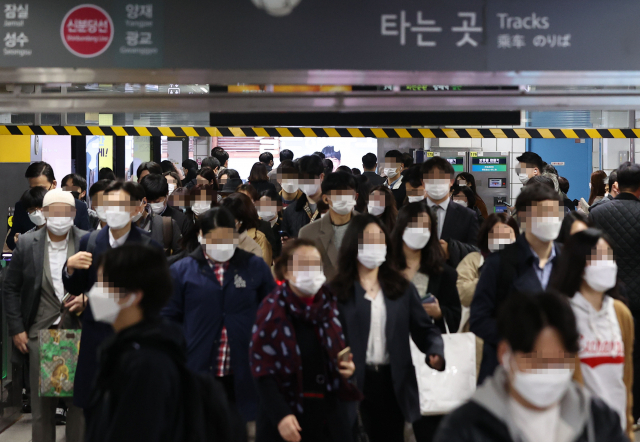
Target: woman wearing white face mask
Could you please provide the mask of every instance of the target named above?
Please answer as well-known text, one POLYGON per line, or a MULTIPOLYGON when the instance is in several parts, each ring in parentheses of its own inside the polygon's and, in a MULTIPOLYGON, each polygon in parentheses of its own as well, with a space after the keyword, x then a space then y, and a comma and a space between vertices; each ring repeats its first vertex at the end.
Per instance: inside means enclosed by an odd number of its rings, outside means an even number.
POLYGON ((367 205, 368 213, 379 218, 386 227, 388 231, 392 231, 394 229, 398 212, 396 205, 396 201, 390 189, 384 185, 380 185, 373 188, 370 193, 368 203, 367 205))
POLYGON ((455 183, 453 187, 452 198, 452 202, 459 204, 472 210, 477 214, 479 224, 481 225, 485 219, 482 215, 479 209, 476 205, 477 199, 471 188, 464 186, 460 186, 455 183))
POLYGON ((436 442, 462 441, 583 442, 619 442, 628 441, 621 427, 617 414, 601 400, 592 395, 572 379, 575 356, 580 349, 579 336, 574 315, 567 299, 559 295, 546 293, 511 296, 505 302, 497 321, 499 334, 502 338, 498 348, 498 357, 501 363, 492 376, 479 386, 471 400, 445 418, 436 435, 436 442))
POLYGON ((420 419, 420 411, 417 386, 408 340, 412 339, 425 356, 426 363, 438 370, 444 370, 443 342, 439 330, 426 313, 420 302, 415 286, 403 277, 395 265, 389 236, 379 219, 371 215, 358 215, 353 218, 348 229, 340 252, 338 273, 330 285, 339 298, 340 321, 345 328, 347 341, 353 352, 355 365, 357 386, 366 396, 360 407, 365 429, 372 442, 390 442, 403 441, 404 422, 414 422, 420 419))
POLYGON ((634 324, 632 314, 621 299, 617 287, 617 267, 611 247, 601 231, 592 228, 573 234, 565 243, 556 273, 549 285, 571 298, 571 305, 576 316, 578 329, 580 336, 580 347, 576 370, 576 377, 590 392, 599 397, 619 414, 622 427, 632 437, 634 424, 632 402, 634 324))
POLYGON ((261 304, 254 329, 250 354, 252 373, 256 380, 260 399, 256 433, 258 441, 299 441, 302 435, 316 441, 347 441, 352 439, 356 402, 361 397, 353 383, 349 381, 355 370, 352 355, 348 354, 343 361, 337 355, 346 348, 341 324, 338 320, 337 299, 325 284, 321 255, 312 240, 293 239, 285 245, 282 255, 275 265, 276 278, 284 283, 276 288, 261 304))
POLYGON ((222 202, 222 206, 226 207, 234 216, 236 220, 236 228, 239 234, 238 239, 238 248, 252 253, 263 258, 270 267, 273 263, 272 252, 272 247, 265 234, 259 230, 260 221, 255 206, 249 197, 241 193, 233 193, 225 198, 222 202))
POLYGON ((276 287, 270 269, 261 258, 237 247, 239 236, 236 229, 236 218, 226 207, 214 207, 200 216, 198 220, 200 246, 186 257, 170 267, 175 292, 161 313, 184 326, 184 334, 189 350, 187 365, 191 370, 215 375, 222 384, 230 400, 234 422, 249 422, 255 420, 257 407, 255 384, 250 371, 249 354, 251 331, 260 302, 276 287))

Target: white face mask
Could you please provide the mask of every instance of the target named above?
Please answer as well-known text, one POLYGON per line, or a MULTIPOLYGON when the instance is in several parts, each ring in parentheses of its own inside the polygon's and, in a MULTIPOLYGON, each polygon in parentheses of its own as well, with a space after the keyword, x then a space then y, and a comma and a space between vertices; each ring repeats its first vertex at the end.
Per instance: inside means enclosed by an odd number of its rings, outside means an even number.
POLYGON ((463 200, 459 200, 453 199, 453 202, 460 205, 464 207, 468 207, 468 202, 463 200))
POLYGON ((358 246, 358 261, 364 266, 369 269, 373 269, 380 266, 381 264, 385 262, 386 258, 387 251, 386 244, 363 244, 358 246))
POLYGON ((168 184, 169 195, 170 193, 171 195, 176 188, 176 184, 168 184))
POLYGON ((47 229, 53 234, 57 236, 61 236, 66 234, 72 228, 74 224, 74 218, 70 217, 48 217, 47 220, 47 229))
POLYGON ((270 221, 277 217, 277 212, 273 211, 266 211, 258 210, 257 212, 259 217, 263 220, 268 221, 270 221))
POLYGON ((411 203, 419 202, 424 200, 425 198, 424 193, 423 195, 413 196, 408 196, 408 202, 411 203))
POLYGON ((402 237, 405 244, 410 248, 414 250, 420 250, 424 248, 428 242, 431 236, 430 229, 426 228, 407 227, 404 232, 402 237))
POLYGON ((207 201, 197 201, 191 206, 193 213, 197 216, 198 216, 210 209, 211 204, 207 201))
POLYGON ((294 272, 293 277, 294 275, 295 280, 290 280, 290 284, 306 295, 315 295, 326 281, 326 278, 324 274, 321 270, 316 270, 314 271, 306 271, 294 272))
POLYGON ((166 201, 162 202, 151 203, 148 205, 152 208, 151 209, 154 214, 159 214, 163 213, 166 208, 166 201))
POLYGON ((528 175, 525 173, 520 173, 518 176, 522 184, 526 184, 529 179, 528 175))
POLYGON ((219 262, 225 262, 229 261, 234 254, 237 246, 236 244, 206 244, 204 239, 201 235, 198 238, 200 244, 204 246, 206 255, 210 257, 213 260, 219 262))
POLYGON ((374 203, 369 201, 368 206, 368 213, 374 216, 380 216, 385 211, 385 207, 383 206, 373 205, 374 203))
POLYGON ((283 180, 281 186, 282 188, 286 193, 291 194, 296 193, 298 189, 298 185, 296 181, 292 180, 291 181, 287 180, 283 180))
POLYGON ((591 265, 586 266, 584 272, 584 280, 593 290, 600 292, 605 292, 616 286, 618 267, 615 261, 611 260, 599 260, 591 263, 591 265))
POLYGON ((397 176, 398 175, 397 170, 398 169, 392 168, 384 168, 384 174, 389 178, 393 178, 397 176))
POLYGON ((542 241, 553 241, 558 237, 562 224, 562 220, 555 217, 544 217, 540 218, 534 218, 530 221, 531 225, 530 229, 532 234, 542 241))
POLYGON ((351 212, 356 205, 356 201, 354 195, 340 195, 331 198, 331 209, 339 215, 345 215, 351 212))
POLYGON ((45 224, 46 223, 46 219, 43 214, 41 210, 37 210, 32 213, 29 213, 28 216, 32 223, 39 227, 45 224))
POLYGON ((512 357, 508 352, 503 358, 503 365, 509 376, 513 388, 529 403, 539 408, 547 408, 559 402, 565 394, 571 384, 573 375, 573 370, 567 368, 551 369, 542 369, 530 373, 512 369, 510 361, 512 357))
POLYGON ((119 229, 123 228, 131 221, 132 217, 128 210, 123 207, 108 207, 106 210, 106 221, 109 227, 113 229, 119 229))
POLYGON ((106 208, 103 206, 99 206, 95 208, 96 213, 100 221, 105 222, 106 222, 106 208))
POLYGON ((301 184, 299 188, 309 197, 311 197, 318 193, 319 187, 320 189, 319 179, 309 184, 301 184))
POLYGON ((458 181, 458 185, 461 187, 465 187, 467 186, 466 182, 462 181, 458 181))
POLYGON ((435 201, 440 200, 444 198, 449 194, 450 188, 450 180, 432 180, 432 182, 425 182, 425 190, 427 194, 431 199, 435 201))
POLYGON ((498 239, 494 239, 489 241, 488 246, 489 251, 493 253, 494 252, 504 249, 506 246, 511 244, 515 242, 515 240, 508 239, 504 238, 500 238, 498 239))
POLYGON ((95 321, 107 323, 113 325, 122 309, 126 308, 132 305, 135 300, 135 295, 131 294, 128 300, 125 304, 121 305, 118 304, 118 299, 116 299, 112 293, 107 290, 103 286, 96 282, 87 294, 93 317, 95 321))

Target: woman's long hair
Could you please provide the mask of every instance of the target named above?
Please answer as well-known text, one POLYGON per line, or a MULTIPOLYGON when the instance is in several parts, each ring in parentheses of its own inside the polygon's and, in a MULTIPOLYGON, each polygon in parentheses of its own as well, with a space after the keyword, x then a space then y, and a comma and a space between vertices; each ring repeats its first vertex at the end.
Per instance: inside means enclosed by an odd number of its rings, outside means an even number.
POLYGON ((358 247, 362 240, 365 228, 371 224, 378 225, 384 234, 387 247, 387 255, 386 260, 379 268, 378 280, 385 296, 391 299, 397 299, 405 293, 409 283, 400 272, 393 263, 393 249, 387 229, 378 217, 367 214, 354 216, 350 222, 346 232, 339 252, 338 273, 329 284, 340 301, 345 302, 354 295, 354 282, 359 281, 358 266, 358 247))
POLYGON ((372 192, 376 191, 380 191, 384 195, 385 201, 385 211, 381 214, 379 218, 386 227, 389 232, 394 230, 398 214, 398 210, 396 206, 396 202, 395 198, 393 194, 389 188, 383 185, 379 185, 372 188, 369 193, 368 197, 369 199, 372 192))
MULTIPOLYGON (((554 289, 571 298, 579 291, 582 284, 584 272, 588 259, 592 254, 599 240, 602 238, 611 246, 611 243, 602 231, 594 228, 589 229, 573 234, 566 240, 557 264, 552 273, 549 288, 554 289)), ((606 294, 616 299, 627 301, 619 294, 618 287, 618 283, 614 288, 610 289, 606 294)))
POLYGON ((446 259, 443 251, 437 236, 437 228, 438 224, 437 219, 433 211, 422 202, 417 202, 408 204, 402 207, 399 212, 395 228, 391 235, 395 250, 394 252, 395 262, 400 270, 407 269, 407 264, 404 249, 403 233, 410 223, 418 218, 419 213, 426 213, 430 220, 430 225, 431 237, 427 243, 421 251, 420 266, 419 271, 430 276, 433 276, 442 272, 446 259))
POLYGON ((588 204, 592 205, 596 197, 604 197, 605 193, 605 185, 604 180, 607 176, 606 172, 599 170, 592 173, 590 178, 591 188, 588 204))

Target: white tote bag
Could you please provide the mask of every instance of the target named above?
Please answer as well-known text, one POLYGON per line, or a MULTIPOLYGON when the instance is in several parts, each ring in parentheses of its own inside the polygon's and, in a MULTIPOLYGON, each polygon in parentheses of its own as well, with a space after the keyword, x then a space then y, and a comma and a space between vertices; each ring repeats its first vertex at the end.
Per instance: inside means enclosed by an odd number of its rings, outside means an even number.
POLYGON ((436 415, 447 414, 471 398, 476 388, 476 336, 472 333, 462 333, 450 334, 445 320, 445 325, 447 333, 443 336, 446 365, 445 371, 441 372, 434 370, 427 365, 425 359, 425 354, 420 351, 414 342, 410 339, 412 357, 415 368, 419 391, 420 409, 422 415, 436 415))

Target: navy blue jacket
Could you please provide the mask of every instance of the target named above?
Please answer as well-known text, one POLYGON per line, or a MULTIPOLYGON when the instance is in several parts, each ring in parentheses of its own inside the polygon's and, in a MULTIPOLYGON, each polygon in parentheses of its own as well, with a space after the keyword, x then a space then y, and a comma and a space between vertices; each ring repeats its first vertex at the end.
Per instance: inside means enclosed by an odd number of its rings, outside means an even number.
POLYGON ((223 286, 221 287, 201 248, 199 246, 194 252, 170 267, 174 285, 174 294, 161 314, 182 324, 187 344, 187 367, 194 371, 199 372, 215 373, 218 350, 222 328, 226 327, 230 346, 231 368, 234 377, 236 401, 240 412, 246 421, 254 421, 257 413, 257 394, 249 364, 249 346, 259 304, 276 286, 271 271, 262 258, 237 248, 224 274, 223 286))
MULTIPOLYGON (((6 241, 8 247, 12 250, 14 250, 16 246, 14 239, 15 234, 18 233, 23 234, 37 226, 31 222, 31 221, 26 210, 22 205, 19 200, 15 205, 15 209, 13 217, 13 224, 6 241)), ((74 222, 75 226, 82 230, 86 231, 90 230, 90 225, 87 205, 82 201, 75 199, 76 216, 74 222)))
MULTIPOLYGON (((484 340, 483 355, 479 376, 478 384, 482 383, 486 377, 491 376, 498 365, 496 351, 500 339, 497 328, 496 316, 504 299, 499 299, 498 292, 498 286, 505 283, 500 280, 501 274, 501 258, 505 250, 488 255, 483 266, 471 306, 470 319, 470 331, 484 340)), ((524 234, 516 239, 517 254, 518 260, 516 265, 514 278, 506 293, 510 295, 517 293, 538 293, 544 291, 533 267, 534 256, 524 234)), ((561 252, 559 245, 554 243, 556 256, 552 262, 555 267, 561 252)))
MULTIPOLYGON (((108 324, 94 320, 90 306, 88 306, 81 316, 82 321, 81 350, 79 354, 74 386, 74 405, 84 408, 88 407, 95 378, 97 374, 99 365, 97 359, 98 349, 105 339, 114 334, 112 326, 108 324)), ((111 248, 109 242, 108 225, 98 233, 95 247, 92 253, 93 257, 92 266, 86 270, 75 270, 71 276, 67 276, 63 270, 63 283, 66 291, 74 295, 86 294, 96 281, 97 277, 97 265, 100 256, 111 248)), ((148 237, 148 232, 133 226, 125 243, 136 243, 142 241, 143 235, 148 237)), ((79 251, 87 251, 90 233, 81 238, 79 251)), ((149 244, 162 249, 161 245, 149 239, 149 244)))

